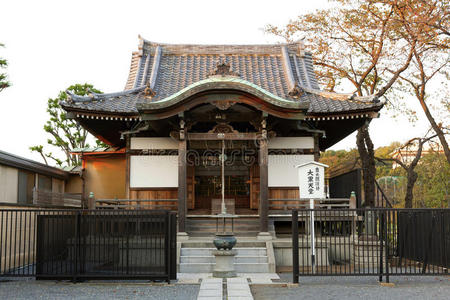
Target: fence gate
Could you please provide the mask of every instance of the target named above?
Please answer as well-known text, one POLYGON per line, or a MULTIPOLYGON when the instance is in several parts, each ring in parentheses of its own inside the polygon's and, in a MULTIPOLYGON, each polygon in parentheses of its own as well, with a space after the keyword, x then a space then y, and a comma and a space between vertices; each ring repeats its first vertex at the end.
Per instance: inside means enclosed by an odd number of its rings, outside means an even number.
POLYGON ((71 279, 75 281, 85 279, 134 279, 167 280, 176 279, 176 214, 167 211, 123 210, 0 210, 1 227, 0 234, 0 277, 34 276, 39 279, 71 279))
POLYGON ((292 211, 293 281, 298 284, 299 276, 378 276, 381 282, 383 275, 388 283, 391 275, 446 275, 450 266, 450 209, 412 209, 368 208, 366 209, 312 209, 296 210, 292 211), (315 230, 310 230, 313 225, 315 230), (313 231, 314 238, 310 235, 313 231))

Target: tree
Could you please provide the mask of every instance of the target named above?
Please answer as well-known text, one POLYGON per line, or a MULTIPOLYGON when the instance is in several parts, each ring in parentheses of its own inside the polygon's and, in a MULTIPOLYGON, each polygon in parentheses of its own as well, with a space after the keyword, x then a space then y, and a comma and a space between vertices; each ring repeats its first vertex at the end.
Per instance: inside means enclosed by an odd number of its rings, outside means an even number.
MULTIPOLYGON (((5 73, 0 73, 0 92, 4 89, 10 86, 10 84, 5 73)), ((4 59, 0 57, 0 69, 2 69, 6 68, 8 64, 6 59, 4 59)), ((5 45, 0 43, 0 47, 5 47, 3 46, 5 45)))
MULTIPOLYGON (((385 95, 403 72, 407 69, 414 55, 415 41, 410 43, 402 39, 395 15, 396 11, 393 3, 378 3, 374 1, 352 0, 335 0, 336 7, 330 9, 320 10, 299 17, 282 28, 269 25, 266 31, 291 41, 295 38, 301 37, 307 45, 313 56, 319 81, 327 90, 332 91, 346 83, 352 84, 357 96, 374 95, 379 98, 385 95)), ((361 160, 363 172, 365 202, 367 206, 375 206, 375 179, 376 173, 374 153, 374 148, 369 131, 369 121, 358 130, 356 142, 361 160)))
POLYGON ((424 145, 432 139, 438 135, 432 135, 432 136, 421 138, 415 138, 411 139, 397 150, 406 150, 409 152, 414 151, 415 155, 411 162, 405 162, 400 159, 396 158, 377 158, 378 160, 383 161, 394 161, 404 169, 406 173, 407 178, 407 182, 405 198, 405 208, 413 208, 413 199, 414 197, 413 192, 414 186, 418 178, 418 174, 415 170, 421 158, 424 145))
POLYGON ((433 113, 430 109, 429 102, 437 97, 442 99, 442 105, 448 107, 448 99, 445 93, 448 92, 448 84, 445 84, 450 77, 450 62, 449 58, 450 42, 450 36, 448 30, 450 27, 450 2, 434 0, 421 1, 401 0, 393 1, 396 12, 396 20, 400 25, 402 38, 409 43, 415 43, 412 62, 408 70, 405 74, 400 76, 401 80, 410 86, 412 95, 418 100, 423 111, 428 121, 441 142, 448 163, 450 163, 450 151, 448 143, 445 137, 445 124, 437 122, 433 113), (432 97, 427 89, 431 82, 441 79, 445 82, 440 87, 441 91, 432 97))
MULTIPOLYGON (((38 152, 41 156, 46 164, 48 164, 48 159, 52 159, 57 165, 61 166, 64 164, 68 166, 76 166, 81 164, 80 158, 75 155, 71 155, 71 151, 76 148, 81 148, 90 147, 88 141, 89 133, 78 123, 72 119, 68 119, 66 112, 60 107, 60 102, 67 99, 67 95, 65 91, 60 91, 57 98, 49 98, 47 104, 47 111, 50 118, 43 127, 45 132, 51 135, 46 144, 56 147, 64 153, 65 159, 60 159, 51 152, 45 152, 43 144, 30 147, 30 151, 38 152)), ((77 95, 84 96, 92 92, 97 93, 102 93, 90 84, 76 84, 71 86, 67 89, 77 95)), ((96 139, 96 144, 100 146, 103 143, 96 139)))
MULTIPOLYGON (((385 162, 379 162, 379 160, 376 164, 376 176, 377 182, 379 178, 386 176, 399 176, 400 174, 392 168, 392 164, 389 164, 385 162)), ((391 158, 392 154, 392 152, 402 146, 403 145, 399 142, 393 142, 388 146, 382 146, 375 149, 374 153, 377 158, 391 158)))

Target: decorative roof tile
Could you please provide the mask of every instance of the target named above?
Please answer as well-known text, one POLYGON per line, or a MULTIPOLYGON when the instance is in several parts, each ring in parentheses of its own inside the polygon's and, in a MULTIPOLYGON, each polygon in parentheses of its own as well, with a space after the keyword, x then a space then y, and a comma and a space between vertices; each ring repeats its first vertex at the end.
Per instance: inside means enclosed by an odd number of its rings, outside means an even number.
POLYGON ((61 104, 68 110, 83 110, 108 113, 138 114, 137 105, 151 101, 152 103, 169 99, 196 83, 206 81, 219 64, 229 66, 230 73, 264 92, 284 101, 309 104, 308 114, 349 113, 356 111, 378 110, 384 105, 372 97, 356 97, 346 94, 327 93, 320 91, 313 69, 312 56, 302 51, 300 43, 267 45, 184 45, 162 44, 141 40, 139 51, 133 53, 129 76, 124 92, 119 93, 96 95, 92 97, 81 97, 69 94, 69 101, 61 104), (143 93, 147 85, 153 97, 149 100, 143 93))

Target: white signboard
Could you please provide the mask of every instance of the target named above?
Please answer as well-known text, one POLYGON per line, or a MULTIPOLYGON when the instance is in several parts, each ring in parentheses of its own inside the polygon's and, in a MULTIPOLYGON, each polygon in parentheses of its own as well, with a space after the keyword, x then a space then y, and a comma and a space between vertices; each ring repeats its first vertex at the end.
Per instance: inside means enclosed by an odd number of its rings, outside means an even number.
POLYGON ((301 200, 302 199, 322 199, 326 197, 325 192, 325 175, 324 168, 329 166, 313 161, 307 163, 296 166, 298 170, 299 190, 301 200))

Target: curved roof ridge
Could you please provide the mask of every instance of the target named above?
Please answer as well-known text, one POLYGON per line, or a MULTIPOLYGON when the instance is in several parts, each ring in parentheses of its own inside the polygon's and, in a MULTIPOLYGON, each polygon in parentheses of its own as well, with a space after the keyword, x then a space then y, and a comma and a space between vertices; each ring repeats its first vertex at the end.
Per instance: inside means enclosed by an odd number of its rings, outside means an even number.
POLYGON ((87 96, 80 96, 75 94, 69 90, 66 90, 65 92, 69 99, 69 101, 76 102, 87 102, 109 98, 115 97, 124 96, 131 94, 140 92, 144 90, 146 86, 141 86, 139 87, 122 91, 121 92, 107 93, 101 94, 92 92, 87 96))
POLYGON ((378 97, 374 94, 366 96, 358 96, 352 93, 341 93, 322 91, 317 89, 309 88, 302 86, 301 87, 305 92, 320 96, 331 99, 332 100, 344 101, 348 101, 364 103, 375 103, 379 102, 379 101, 378 97))
POLYGON ((277 106, 281 107, 303 109, 309 108, 309 101, 292 101, 278 96, 251 82, 236 76, 227 76, 215 75, 191 84, 166 98, 152 102, 142 102, 137 105, 138 109, 147 109, 152 106, 158 108, 171 106, 193 95, 206 90, 210 90, 219 87, 222 89, 227 89, 227 88, 245 91, 259 96, 265 101, 277 106))

